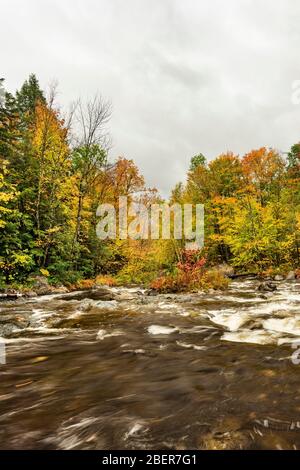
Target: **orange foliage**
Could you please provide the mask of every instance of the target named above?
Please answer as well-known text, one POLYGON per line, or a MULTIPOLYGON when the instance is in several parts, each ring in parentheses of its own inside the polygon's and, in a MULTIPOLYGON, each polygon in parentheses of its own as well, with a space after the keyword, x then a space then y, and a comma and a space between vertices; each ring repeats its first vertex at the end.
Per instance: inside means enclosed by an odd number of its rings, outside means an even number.
POLYGON ((117 285, 117 283, 115 279, 113 277, 104 275, 98 275, 96 279, 96 284, 99 285, 103 285, 111 287, 113 287, 117 285))

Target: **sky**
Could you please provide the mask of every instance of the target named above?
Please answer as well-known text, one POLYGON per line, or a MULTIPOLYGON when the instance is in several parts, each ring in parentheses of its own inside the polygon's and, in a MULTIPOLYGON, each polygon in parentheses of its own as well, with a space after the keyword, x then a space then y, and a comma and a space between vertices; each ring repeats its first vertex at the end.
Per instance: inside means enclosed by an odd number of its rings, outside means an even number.
POLYGON ((144 175, 148 186, 156 187, 166 196, 177 182, 184 180, 192 156, 201 152, 210 160, 228 150, 241 155, 255 148, 270 146, 285 152, 300 139, 300 100, 292 99, 293 86, 300 89, 300 65, 299 61, 300 39, 300 2, 296 0, 40 0, 0 0, 0 75, 5 78, 6 89, 14 92, 31 73, 36 73, 44 89, 54 80, 58 80, 58 100, 65 108, 80 96, 84 100, 98 93, 112 102, 113 112, 110 124, 113 146, 110 152, 111 158, 122 156, 135 160, 144 175))

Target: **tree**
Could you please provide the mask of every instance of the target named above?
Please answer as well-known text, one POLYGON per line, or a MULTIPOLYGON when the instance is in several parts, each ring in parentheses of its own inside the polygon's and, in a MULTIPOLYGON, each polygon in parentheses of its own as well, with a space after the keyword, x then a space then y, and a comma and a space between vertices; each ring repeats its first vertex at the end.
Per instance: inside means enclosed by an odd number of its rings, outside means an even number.
POLYGON ((274 150, 263 147, 257 150, 254 150, 244 156, 242 160, 242 168, 246 184, 252 193, 256 193, 262 205, 266 205, 267 201, 274 195, 278 200, 280 197, 280 192, 283 185, 283 180, 285 172, 285 163, 282 157, 274 150))
POLYGON ((292 146, 288 154, 288 169, 293 169, 295 168, 299 170, 300 164, 300 143, 297 143, 292 146))
POLYGON ((39 82, 35 75, 31 74, 27 80, 23 84, 20 90, 16 92, 16 99, 20 113, 24 116, 30 117, 34 115, 36 106, 39 103, 46 103, 46 99, 43 92, 40 87, 39 82))
POLYGON ((206 160, 205 156, 201 153, 192 157, 190 164, 190 169, 188 169, 192 172, 199 166, 205 166, 206 164, 206 160))
POLYGON ((4 278, 7 283, 13 280, 16 272, 25 273, 32 267, 33 261, 28 249, 23 249, 22 239, 19 234, 19 231, 22 214, 15 208, 18 195, 16 189, 8 180, 8 162, 0 158, 0 284, 3 282, 2 272, 4 274, 4 278))
POLYGON ((76 257, 76 248, 79 238, 82 219, 82 214, 85 201, 91 191, 92 191, 107 165, 107 153, 109 146, 109 137, 106 128, 111 116, 111 104, 103 99, 102 97, 96 96, 85 105, 79 102, 75 113, 75 118, 79 134, 76 140, 76 144, 72 155, 73 167, 76 174, 75 182, 76 190, 75 197, 77 201, 76 206, 76 219, 71 250, 72 256, 75 257, 75 264, 77 264, 76 257))
POLYGON ((220 196, 229 197, 233 196, 241 189, 242 183, 242 170, 241 163, 238 156, 234 155, 231 151, 221 155, 212 161, 209 165, 210 181, 211 193, 216 196, 220 196))
POLYGON ((70 175, 71 163, 68 142, 68 134, 69 130, 61 116, 59 110, 54 107, 55 90, 52 88, 48 102, 41 101, 36 104, 34 125, 32 131, 32 153, 36 169, 35 208, 35 218, 37 238, 36 243, 38 250, 42 249, 38 256, 39 259, 38 264, 43 267, 48 261, 50 247, 55 244, 55 236, 64 224, 66 220, 64 207, 71 195, 67 193, 68 189, 67 179, 70 175))
POLYGON ((277 209, 277 205, 273 203, 263 206, 252 196, 251 205, 245 205, 239 202, 234 209, 232 217, 228 220, 228 224, 226 232, 226 242, 229 246, 233 254, 233 263, 238 266, 244 269, 250 269, 263 270, 271 266, 279 267, 282 264, 291 262, 291 255, 293 248, 293 241, 289 235, 288 219, 283 205, 280 207, 282 216, 278 219, 277 209))
POLYGON ((5 91, 3 86, 4 82, 4 78, 0 80, 1 91, 0 98, 0 156, 5 159, 10 159, 17 150, 17 143, 20 136, 19 126, 20 122, 18 111, 15 99, 11 94, 5 91))

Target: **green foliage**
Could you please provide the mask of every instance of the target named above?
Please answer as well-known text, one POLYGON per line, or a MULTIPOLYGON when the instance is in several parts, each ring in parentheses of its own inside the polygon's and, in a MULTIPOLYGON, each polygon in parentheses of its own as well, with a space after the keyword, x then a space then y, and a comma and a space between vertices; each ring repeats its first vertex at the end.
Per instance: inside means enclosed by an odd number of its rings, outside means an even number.
POLYGON ((110 240, 100 241, 96 235, 97 218, 96 211, 99 203, 110 202, 118 210, 118 196, 127 196, 129 201, 142 202, 149 206, 153 202, 162 202, 155 189, 146 189, 144 178, 132 160, 121 158, 113 162, 108 160, 105 127, 110 115, 109 107, 99 98, 85 106, 80 105, 75 128, 74 147, 70 143, 70 129, 55 103, 53 95, 47 99, 34 74, 30 76, 15 95, 3 91, 3 79, 1 79, 0 124, 0 284, 25 282, 32 273, 49 273, 49 282, 79 285, 80 281, 90 278, 109 282, 151 284, 159 291, 191 290, 226 287, 227 281, 212 266, 226 261, 241 270, 266 271, 270 269, 300 268, 300 143, 293 145, 286 161, 273 149, 262 148, 251 151, 241 158, 228 151, 208 163, 201 153, 191 159, 186 184, 178 183, 171 194, 170 203, 205 204, 205 254, 201 253, 200 261, 205 256, 206 267, 198 265, 199 259, 188 262, 184 250, 184 241, 172 240, 110 240))
POLYGON ((32 115, 34 114, 36 105, 40 102, 47 103, 43 92, 40 87, 39 82, 37 78, 34 74, 31 74, 27 80, 23 84, 20 90, 16 92, 16 99, 18 106, 19 111, 23 114, 28 113, 32 115))
POLYGON ((201 153, 192 157, 190 164, 190 171, 192 172, 199 166, 205 166, 206 164, 206 160, 205 156, 201 153))
POLYGON ((297 143, 292 146, 290 151, 288 154, 288 167, 291 168, 295 168, 295 167, 300 165, 300 143, 297 143))

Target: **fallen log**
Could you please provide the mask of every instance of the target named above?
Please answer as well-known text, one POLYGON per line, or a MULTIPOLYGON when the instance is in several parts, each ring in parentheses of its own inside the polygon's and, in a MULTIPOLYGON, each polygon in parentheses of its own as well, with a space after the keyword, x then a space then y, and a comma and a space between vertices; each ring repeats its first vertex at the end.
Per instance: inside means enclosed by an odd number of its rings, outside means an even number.
POLYGON ((256 273, 245 273, 241 274, 233 274, 227 275, 228 278, 233 279, 241 278, 246 277, 256 277, 259 275, 256 273))

